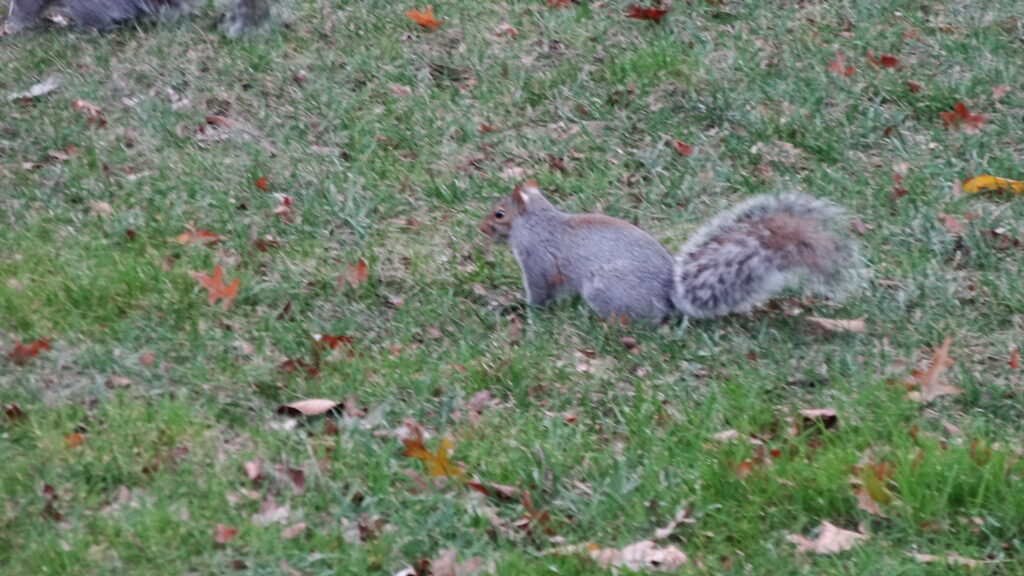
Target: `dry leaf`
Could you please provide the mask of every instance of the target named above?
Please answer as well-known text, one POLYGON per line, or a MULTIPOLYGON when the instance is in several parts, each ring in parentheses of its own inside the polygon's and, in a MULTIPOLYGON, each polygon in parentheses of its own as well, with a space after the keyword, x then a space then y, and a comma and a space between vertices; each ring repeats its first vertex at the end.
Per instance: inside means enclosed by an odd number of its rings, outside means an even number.
POLYGON ((1002 178, 990 175, 982 175, 962 181, 962 192, 967 193, 992 192, 1001 193, 1024 194, 1024 182, 1002 178))
POLYGON ((627 7, 627 11, 624 15, 628 18, 647 20, 655 22, 660 22, 667 13, 669 9, 664 9, 649 7, 645 7, 637 5, 631 5, 627 7))
POLYGON ((85 435, 76 432, 71 434, 66 435, 64 439, 67 447, 71 448, 75 448, 79 446, 83 443, 85 439, 85 435))
POLYGON ((964 234, 964 227, 956 216, 942 213, 938 213, 938 217, 950 233, 955 234, 964 234))
POLYGON ((801 428, 802 430, 823 428, 827 430, 834 429, 838 426, 838 417, 834 409, 825 408, 823 409, 804 409, 799 411, 799 415, 802 417, 801 428))
POLYGON ((276 410, 277 414, 294 417, 303 416, 315 416, 329 412, 341 406, 341 403, 330 399, 308 399, 293 402, 279 406, 276 410))
POLYGON ((919 385, 920 390, 908 392, 907 398, 916 402, 927 403, 941 396, 961 394, 962 390, 945 382, 941 378, 945 371, 954 364, 954 360, 948 356, 948 350, 953 338, 946 338, 940 347, 935 350, 928 369, 924 371, 915 370, 912 372, 913 384, 919 385))
POLYGON ((716 433, 712 435, 712 439, 719 442, 725 442, 741 438, 741 435, 736 430, 732 429, 729 429, 716 433))
POLYGON ((545 552, 545 554, 566 555, 586 554, 602 567, 607 568, 626 568, 630 570, 641 572, 673 572, 677 570, 688 562, 687 555, 674 546, 660 547, 652 540, 644 540, 628 545, 621 549, 607 548, 601 548, 593 543, 565 546, 545 552))
POLYGON ((8 353, 8 357, 17 365, 23 365, 31 358, 37 356, 42 350, 53 350, 46 339, 38 339, 29 343, 23 343, 15 337, 13 349, 8 353))
POLYGON ((189 275, 199 283, 201 287, 207 290, 208 302, 211 306, 218 300, 222 300, 222 309, 226 311, 230 306, 236 297, 240 283, 240 279, 236 278, 229 284, 224 284, 223 271, 221 265, 216 263, 212 277, 202 272, 190 271, 189 275))
POLYGON ((817 554, 833 554, 850 549, 859 542, 868 538, 866 534, 842 529, 824 520, 819 529, 819 536, 813 541, 801 535, 793 534, 786 536, 788 540, 797 545, 798 552, 813 552, 817 554))
POLYGON ((212 245, 220 241, 220 236, 206 230, 192 228, 190 225, 186 231, 168 240, 183 245, 193 244, 212 245))
POLYGON ((268 188, 268 177, 260 177, 254 180, 254 186, 262 191, 266 191, 268 188))
POLYGON ((833 319, 811 316, 807 316, 807 321, 818 327, 830 332, 844 332, 861 333, 865 332, 866 326, 865 322, 866 316, 854 319, 833 319))
POLYGON ((223 524, 216 524, 213 532, 214 541, 219 544, 224 544, 234 538, 237 534, 238 530, 223 524))
POLYGON ((337 279, 337 284, 339 288, 352 287, 356 287, 366 282, 368 278, 368 262, 361 257, 355 264, 349 265, 346 269, 337 279))
POLYGON ((839 75, 848 77, 853 75, 855 71, 854 66, 845 66, 845 59, 840 52, 836 51, 835 55, 835 59, 830 62, 827 69, 839 75))
POLYGON ((423 12, 414 9, 404 12, 404 15, 415 22, 420 28, 427 28, 431 30, 435 30, 444 22, 434 17, 432 6, 427 5, 423 12))
POLYGON ((246 476, 250 481, 255 482, 260 479, 262 472, 262 465, 260 460, 246 461, 243 466, 246 476))
POLYGON ((957 554, 949 554, 941 556, 937 555, 914 553, 908 553, 909 556, 921 563, 942 563, 951 568, 956 567, 974 568, 986 562, 963 557, 957 554))
POLYGON ((869 50, 866 54, 867 59, 871 64, 885 68, 893 68, 897 66, 899 62, 897 58, 889 54, 881 54, 877 57, 873 56, 869 50))
POLYGON ((400 439, 404 446, 403 456, 410 457, 420 460, 426 465, 428 475, 432 477, 452 476, 457 478, 462 476, 462 470, 449 461, 449 454, 454 448, 451 440, 445 437, 440 440, 436 453, 429 452, 424 445, 422 439, 422 434, 418 427, 409 426, 412 433, 410 437, 400 439))
POLYGON ((97 105, 85 100, 79 99, 72 100, 72 109, 78 112, 86 117, 87 123, 92 124, 94 123, 100 126, 107 124, 102 111, 97 105))
POLYGON ((672 535, 681 524, 692 524, 697 521, 690 515, 692 511, 689 507, 680 507, 677 511, 675 516, 672 521, 664 527, 656 529, 652 540, 661 540, 667 538, 672 535))
POLYGON ((304 522, 299 522, 283 529, 280 536, 282 540, 289 540, 294 538, 298 536, 303 532, 304 532, 307 526, 304 522))
POLYGON ((941 119, 944 127, 951 128, 958 128, 965 132, 977 132, 987 119, 985 115, 970 113, 966 106, 961 102, 957 102, 952 111, 942 112, 939 113, 941 119))
POLYGON ((430 563, 430 572, 431 576, 472 576, 481 572, 485 567, 483 560, 478 557, 472 557, 462 562, 457 562, 457 550, 449 548, 441 551, 439 556, 430 563))

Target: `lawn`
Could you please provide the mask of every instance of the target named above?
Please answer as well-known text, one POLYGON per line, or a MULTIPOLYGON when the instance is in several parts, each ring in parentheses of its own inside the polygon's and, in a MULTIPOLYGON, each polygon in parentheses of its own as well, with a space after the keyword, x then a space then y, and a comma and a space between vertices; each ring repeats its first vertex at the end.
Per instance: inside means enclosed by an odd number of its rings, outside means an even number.
POLYGON ((421 29, 402 12, 424 6, 374 1, 289 0, 278 7, 277 26, 258 37, 229 42, 217 33, 211 2, 178 22, 124 27, 103 36, 59 27, 0 37, 0 497, 0 571, 4 574, 394 574, 406 568, 447 576, 445 549, 509 575, 606 573, 586 548, 620 548, 651 537, 683 510, 687 519, 655 543, 687 554, 681 574, 946 574, 948 554, 975 561, 974 574, 1024 574, 1024 374, 1015 351, 1024 345, 1024 196, 961 193, 961 180, 985 173, 1024 181, 1024 27, 1019 2, 676 0, 660 23, 626 18, 627 2, 432 2, 439 28, 421 29), (847 206, 868 272, 862 286, 841 302, 789 293, 750 314, 656 326, 605 324, 576 299, 539 312, 524 306, 520 272, 507 247, 493 244, 475 228, 494 198, 530 177, 567 211, 602 211, 645 227, 673 250, 710 216, 754 194, 799 189, 847 206), (953 364, 938 378, 961 391, 923 403, 910 399, 912 370, 924 370, 947 337, 953 364), (849 549, 826 555, 800 551, 792 536, 819 537, 823 521, 864 535, 849 549), (217 267, 240 284, 234 301, 210 303, 197 278, 217 267), (327 415, 301 415, 280 405, 314 397, 342 402, 327 415), (822 331, 808 317, 865 320, 865 332, 822 331), (431 453, 451 454, 449 463, 402 454, 418 433, 431 453), (49 77, 60 85, 44 96, 8 99, 49 77), (945 115, 959 103, 984 118, 945 115), (42 338, 51 350, 17 348, 42 338))

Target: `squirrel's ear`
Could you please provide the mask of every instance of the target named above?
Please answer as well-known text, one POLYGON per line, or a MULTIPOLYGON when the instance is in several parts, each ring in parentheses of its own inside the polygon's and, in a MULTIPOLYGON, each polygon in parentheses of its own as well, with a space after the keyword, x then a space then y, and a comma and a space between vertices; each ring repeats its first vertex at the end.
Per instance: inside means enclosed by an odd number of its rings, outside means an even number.
POLYGON ((513 198, 520 211, 524 210, 532 199, 542 198, 542 194, 539 189, 535 180, 528 180, 522 187, 516 186, 513 192, 513 198))

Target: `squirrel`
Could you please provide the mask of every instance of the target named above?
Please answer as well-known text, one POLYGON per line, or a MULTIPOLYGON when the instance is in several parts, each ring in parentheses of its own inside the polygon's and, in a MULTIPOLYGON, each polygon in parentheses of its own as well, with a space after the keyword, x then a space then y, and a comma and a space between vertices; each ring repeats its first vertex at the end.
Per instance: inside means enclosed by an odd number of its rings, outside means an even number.
POLYGON ((840 296, 856 275, 859 260, 856 243, 837 231, 845 216, 841 206, 800 193, 755 196, 721 213, 698 230, 673 258, 661 243, 646 232, 626 221, 600 214, 577 214, 562 212, 543 196, 533 180, 497 202, 478 228, 496 240, 508 242, 521 269, 528 303, 541 308, 557 295, 578 293, 603 318, 660 322, 673 313, 693 318, 706 318, 748 311, 785 287, 803 282, 818 293, 840 296))
MULTIPOLYGON (((14 32, 37 25, 45 11, 52 7, 64 7, 77 25, 98 30, 107 30, 117 23, 122 22, 166 15, 180 14, 189 11, 191 0, 10 0, 10 10, 4 30, 14 32)), ((238 0, 221 19, 220 27, 227 37, 233 38, 262 26, 270 17, 270 0, 238 0)))

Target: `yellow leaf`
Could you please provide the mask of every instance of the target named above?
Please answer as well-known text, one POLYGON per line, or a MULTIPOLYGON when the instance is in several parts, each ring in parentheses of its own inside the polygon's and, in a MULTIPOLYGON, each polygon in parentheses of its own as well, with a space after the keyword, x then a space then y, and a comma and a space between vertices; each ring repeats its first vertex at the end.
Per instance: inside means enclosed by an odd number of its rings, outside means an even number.
POLYGON ((968 193, 993 192, 1020 194, 1024 194, 1024 182, 1017 181, 990 175, 982 175, 968 179, 963 182, 963 192, 968 193))
POLYGON ((432 477, 449 476, 459 478, 462 474, 462 470, 449 461, 449 454, 453 449, 453 442, 447 437, 440 439, 436 454, 429 452, 423 444, 421 435, 417 433, 414 438, 406 438, 402 440, 405 447, 404 456, 410 457, 421 460, 426 466, 428 475, 432 477))

